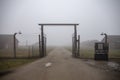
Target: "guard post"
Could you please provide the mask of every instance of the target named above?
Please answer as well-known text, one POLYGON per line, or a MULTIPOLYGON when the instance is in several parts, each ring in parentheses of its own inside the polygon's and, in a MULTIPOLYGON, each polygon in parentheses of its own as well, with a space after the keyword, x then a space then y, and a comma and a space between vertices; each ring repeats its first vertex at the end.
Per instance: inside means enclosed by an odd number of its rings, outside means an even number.
POLYGON ((102 33, 101 35, 105 35, 104 40, 104 42, 99 42, 95 43, 95 52, 94 59, 97 60, 108 60, 109 47, 109 43, 107 41, 107 34, 106 33, 102 33))

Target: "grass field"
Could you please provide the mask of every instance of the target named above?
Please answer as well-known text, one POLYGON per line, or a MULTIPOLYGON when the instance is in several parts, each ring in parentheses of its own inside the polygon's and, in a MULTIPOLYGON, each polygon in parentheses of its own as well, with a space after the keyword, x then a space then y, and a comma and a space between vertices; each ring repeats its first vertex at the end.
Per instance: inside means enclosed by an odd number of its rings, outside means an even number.
MULTIPOLYGON (((0 72, 3 71, 4 71, 18 67, 31 62, 35 61, 35 60, 39 58, 33 59, 29 59, 31 58, 27 59, 28 58, 24 59, 26 58, 21 59, 23 58, 19 59, 20 58, 16 59, 11 59, 13 58, 9 59, 0 59, 0 72)), ((34 49, 33 53, 31 50, 29 53, 29 50, 25 48, 20 48, 22 49, 17 50, 17 57, 24 57, 35 56, 39 56, 39 52, 38 49, 34 49)), ((0 57, 13 57, 13 53, 12 50, 8 49, 10 50, 6 49, 3 49, 5 50, 0 50, 0 57)), ((51 51, 53 51, 51 50, 55 47, 47 47, 47 54, 51 51)))
POLYGON ((6 71, 6 70, 15 68, 21 66, 21 65, 29 63, 35 61, 37 59, 1 59, 0 62, 0 71, 6 71))
MULTIPOLYGON (((94 49, 80 49, 80 57, 83 58, 94 58, 94 49)), ((117 50, 113 49, 111 50, 109 50, 109 58, 120 58, 120 50, 118 48, 117 50)), ((72 48, 70 47, 64 47, 67 49, 72 52, 72 48)))
POLYGON ((80 57, 83 58, 94 58, 94 50, 90 49, 85 50, 87 49, 80 49, 80 57))
POLYGON ((120 50, 109 50, 109 57, 112 58, 120 58, 120 50))
MULTIPOLYGON (((34 48, 36 47, 33 48, 29 47, 31 48, 27 47, 19 47, 21 48, 17 48, 16 51, 16 55, 18 58, 21 57, 28 57, 26 58, 31 57, 39 57, 40 53, 39 55, 39 48, 34 48)), ((10 58, 14 57, 13 49, 0 49, 0 57, 10 57, 10 58)), ((47 55, 54 47, 50 47, 52 46, 48 47, 47 48, 47 53, 46 51, 47 55)))

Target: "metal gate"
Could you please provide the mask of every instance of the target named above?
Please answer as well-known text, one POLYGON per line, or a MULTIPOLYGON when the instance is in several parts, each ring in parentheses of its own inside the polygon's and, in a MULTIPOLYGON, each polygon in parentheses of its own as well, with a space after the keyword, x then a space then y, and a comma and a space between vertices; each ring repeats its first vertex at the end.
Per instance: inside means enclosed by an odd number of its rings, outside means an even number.
POLYGON ((40 57, 43 57, 47 55, 46 50, 46 45, 47 39, 45 34, 42 36, 39 35, 39 51, 40 57))

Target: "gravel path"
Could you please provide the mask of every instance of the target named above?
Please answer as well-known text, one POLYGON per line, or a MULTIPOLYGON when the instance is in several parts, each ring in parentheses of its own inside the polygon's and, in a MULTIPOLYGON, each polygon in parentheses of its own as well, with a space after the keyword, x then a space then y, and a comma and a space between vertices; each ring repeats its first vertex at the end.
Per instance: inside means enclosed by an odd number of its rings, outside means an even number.
POLYGON ((106 73, 106 72, 96 68, 90 66, 85 63, 82 60, 74 58, 70 55, 73 54, 67 50, 63 48, 57 48, 52 51, 51 51, 47 57, 40 59, 27 65, 21 67, 15 70, 14 72, 7 75, 1 78, 0 80, 110 80, 114 79, 114 77, 110 78, 112 77, 106 73), (47 64, 46 63, 50 63, 50 65, 46 66, 48 67, 44 66, 47 64))

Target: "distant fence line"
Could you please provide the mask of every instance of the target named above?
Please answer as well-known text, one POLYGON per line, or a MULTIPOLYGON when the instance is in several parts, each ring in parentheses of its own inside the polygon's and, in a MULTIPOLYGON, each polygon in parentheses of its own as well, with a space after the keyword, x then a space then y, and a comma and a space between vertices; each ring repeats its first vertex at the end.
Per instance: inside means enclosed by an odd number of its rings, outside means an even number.
MULTIPOLYGON (((39 39, 39 35, 26 35, 28 36, 24 35, 17 35, 15 39, 16 39, 15 46, 16 44, 16 58, 36 58, 40 57, 40 53, 41 55, 39 47, 40 48, 42 47, 40 46, 39 45, 39 41, 42 41, 40 40, 39 39)), ((14 58, 14 35, 6 34, 5 35, 3 34, 1 35, 0 36, 0 58, 14 58)))

